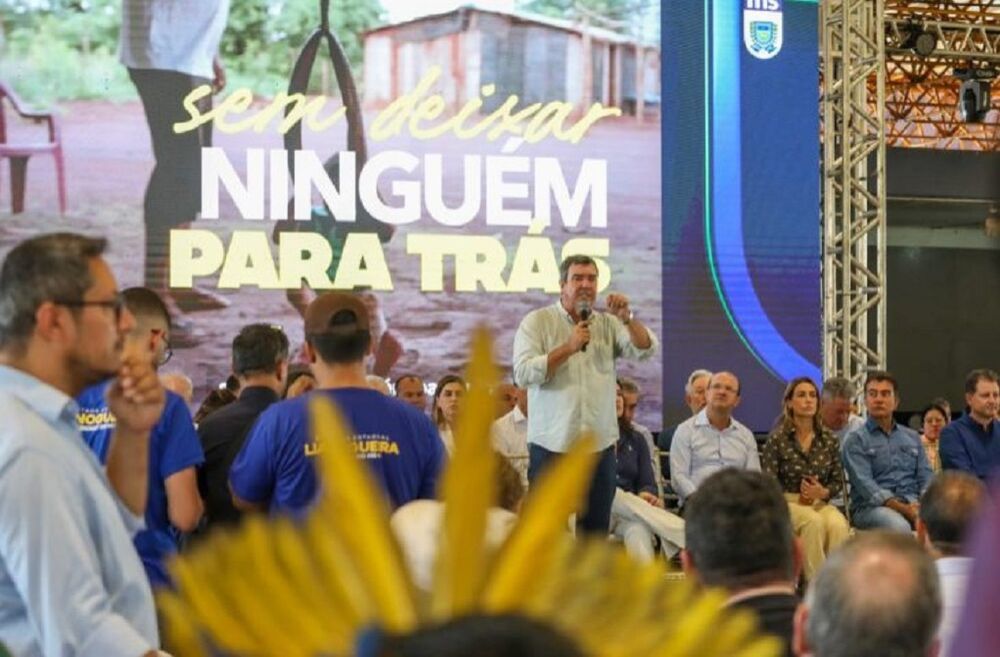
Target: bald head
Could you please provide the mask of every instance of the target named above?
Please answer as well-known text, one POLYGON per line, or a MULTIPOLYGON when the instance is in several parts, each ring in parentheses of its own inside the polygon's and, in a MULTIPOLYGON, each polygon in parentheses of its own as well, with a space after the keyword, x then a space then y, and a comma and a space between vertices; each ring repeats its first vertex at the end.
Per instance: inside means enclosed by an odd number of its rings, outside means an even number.
POLYGON ((933 562, 910 535, 873 530, 859 535, 831 554, 821 569, 806 597, 805 610, 797 617, 795 647, 798 654, 811 654, 818 657, 926 657, 932 654, 941 606, 938 576, 933 562))

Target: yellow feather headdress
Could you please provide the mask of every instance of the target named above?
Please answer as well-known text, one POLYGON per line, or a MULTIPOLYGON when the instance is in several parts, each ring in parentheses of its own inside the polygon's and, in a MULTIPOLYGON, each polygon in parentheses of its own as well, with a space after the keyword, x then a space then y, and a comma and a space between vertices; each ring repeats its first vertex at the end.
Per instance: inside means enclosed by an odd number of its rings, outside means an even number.
POLYGON ((776 657, 782 651, 778 639, 758 635, 752 615, 723 608, 724 594, 700 591, 690 582, 669 576, 661 564, 641 565, 630 560, 618 546, 602 541, 573 539, 566 530, 566 518, 577 509, 586 492, 594 464, 593 440, 585 436, 533 486, 517 525, 496 553, 487 550, 484 535, 488 510, 494 505, 496 466, 489 439, 494 404, 490 391, 497 378, 487 333, 477 333, 467 378, 470 388, 455 433, 455 452, 439 486, 445 514, 430 596, 418 596, 389 523, 389 504, 364 464, 356 459, 335 406, 318 395, 310 403, 317 440, 324 446, 318 459, 322 489, 318 503, 303 522, 250 516, 236 531, 219 533, 171 563, 177 591, 160 593, 157 599, 165 626, 166 648, 178 656, 293 657, 353 654, 357 634, 372 625, 392 634, 405 634, 422 626, 472 614, 517 614, 541 620, 570 637, 592 657, 776 657))

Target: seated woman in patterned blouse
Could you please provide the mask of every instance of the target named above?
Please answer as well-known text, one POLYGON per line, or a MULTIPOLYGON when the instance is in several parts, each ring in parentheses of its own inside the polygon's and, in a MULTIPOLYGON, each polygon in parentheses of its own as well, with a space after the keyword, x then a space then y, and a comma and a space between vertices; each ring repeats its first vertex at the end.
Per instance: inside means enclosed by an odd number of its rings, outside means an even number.
POLYGON ((827 554, 848 538, 849 530, 847 520, 829 501, 842 491, 844 478, 837 438, 822 426, 818 413, 818 387, 808 376, 791 380, 784 395, 782 420, 764 445, 761 462, 763 470, 775 476, 783 488, 789 505, 794 531, 801 539, 804 552, 804 573, 807 580, 811 580, 822 564, 827 554))

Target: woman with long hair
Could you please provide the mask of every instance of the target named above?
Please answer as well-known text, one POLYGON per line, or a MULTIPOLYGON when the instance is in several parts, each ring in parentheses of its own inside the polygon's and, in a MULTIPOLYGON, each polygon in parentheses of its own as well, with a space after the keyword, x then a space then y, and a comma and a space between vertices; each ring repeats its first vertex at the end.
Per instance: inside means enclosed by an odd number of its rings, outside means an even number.
POLYGON ((453 432, 461 401, 466 391, 466 383, 460 376, 449 374, 441 378, 438 382, 434 392, 432 408, 434 421, 449 455, 453 452, 454 445, 453 432))
POLYGON ((777 478, 783 489, 788 503, 795 532, 801 538, 804 554, 804 573, 807 580, 811 580, 825 559, 827 554, 847 539, 849 528, 846 517, 829 502, 843 490, 844 477, 838 441, 831 432, 823 427, 818 413, 819 389, 809 377, 800 377, 790 381, 784 394, 781 421, 769 437, 763 449, 761 462, 764 470, 777 478))
POLYGON ((939 404, 933 402, 924 409, 922 416, 922 427, 921 442, 927 455, 929 462, 934 473, 941 472, 941 464, 939 452, 939 440, 941 431, 948 422, 948 411, 939 404))

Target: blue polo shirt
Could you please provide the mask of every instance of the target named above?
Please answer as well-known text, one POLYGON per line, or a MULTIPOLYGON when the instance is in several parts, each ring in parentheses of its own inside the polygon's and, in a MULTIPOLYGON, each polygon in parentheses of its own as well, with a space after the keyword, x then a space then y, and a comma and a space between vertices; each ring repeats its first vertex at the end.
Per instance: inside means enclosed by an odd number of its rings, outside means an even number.
MULTIPOLYGON (((204 461, 203 451, 189 411, 183 399, 175 393, 167 391, 165 407, 150 436, 148 497, 145 518, 146 529, 135 535, 134 543, 153 587, 170 584, 164 563, 167 557, 178 551, 181 533, 170 524, 165 480, 186 468, 200 466, 204 461)), ((108 451, 115 426, 115 419, 108 409, 105 399, 108 382, 87 388, 78 398, 77 424, 86 443, 97 456, 102 464, 106 463, 108 451)))
POLYGON ((310 425, 308 404, 313 395, 323 395, 336 404, 348 428, 357 458, 365 461, 386 492, 394 508, 418 498, 434 498, 438 477, 444 460, 444 446, 436 429, 427 417, 408 404, 368 388, 338 388, 320 390, 272 405, 257 418, 230 470, 230 486, 236 496, 251 503, 268 505, 272 512, 287 512, 297 514, 309 507, 317 494, 317 477, 313 460, 317 454, 310 425))
POLYGON ((942 429, 939 441, 939 451, 943 469, 953 469, 965 471, 985 481, 995 475, 1000 466, 1000 421, 993 419, 986 428, 967 414, 965 414, 942 429))
POLYGON ((847 435, 841 446, 843 463, 848 473, 851 486, 850 496, 852 512, 882 506, 891 498, 898 497, 909 503, 916 502, 930 483, 933 473, 918 434, 911 429, 895 423, 887 434, 874 420, 869 418, 860 428, 847 435))

